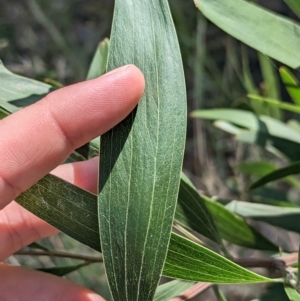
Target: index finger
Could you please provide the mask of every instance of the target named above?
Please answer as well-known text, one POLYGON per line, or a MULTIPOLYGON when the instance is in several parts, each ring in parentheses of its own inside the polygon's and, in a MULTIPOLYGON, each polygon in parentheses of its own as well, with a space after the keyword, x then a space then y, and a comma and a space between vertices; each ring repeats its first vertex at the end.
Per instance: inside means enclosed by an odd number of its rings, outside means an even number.
POLYGON ((99 78, 70 86, 51 93, 39 102, 3 119, 0 123, 0 210, 17 196, 28 188, 66 159, 73 150, 107 131, 127 116, 133 109, 142 95, 144 87, 144 79, 142 73, 132 64, 113 71, 99 78))

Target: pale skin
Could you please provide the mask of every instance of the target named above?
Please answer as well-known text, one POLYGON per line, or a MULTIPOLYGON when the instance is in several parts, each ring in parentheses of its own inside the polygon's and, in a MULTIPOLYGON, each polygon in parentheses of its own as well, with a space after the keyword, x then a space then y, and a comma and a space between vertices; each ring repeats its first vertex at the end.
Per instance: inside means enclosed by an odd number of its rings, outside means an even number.
MULTIPOLYGON (((37 240, 57 233, 56 229, 24 209, 13 201, 18 195, 30 187, 49 172, 61 177, 74 184, 92 192, 96 192, 98 167, 97 158, 88 161, 64 165, 60 165, 69 155, 75 149, 107 131, 126 117, 136 106, 144 91, 144 78, 141 72, 132 64, 115 70, 99 78, 66 87, 51 93, 42 100, 0 121, 0 243, 0 262, 23 247, 37 240)), ((0 301, 25 301, 29 300, 34 301, 62 300, 67 301, 104 301, 99 295, 85 288, 58 277, 20 267, 15 267, 0 263, 0 301)))

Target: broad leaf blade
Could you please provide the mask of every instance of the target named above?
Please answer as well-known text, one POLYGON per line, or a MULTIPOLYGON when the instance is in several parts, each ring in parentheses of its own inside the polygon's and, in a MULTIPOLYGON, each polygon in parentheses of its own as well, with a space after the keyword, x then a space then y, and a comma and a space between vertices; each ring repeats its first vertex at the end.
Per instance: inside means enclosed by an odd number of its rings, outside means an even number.
POLYGON ((101 137, 100 158, 100 180, 99 211, 101 241, 105 266, 111 290, 115 300, 152 300, 162 271, 167 251, 178 192, 185 138, 186 118, 186 100, 184 78, 179 48, 167 1, 163 0, 116 0, 115 10, 108 63, 108 70, 130 63, 139 67, 145 75, 146 87, 144 95, 137 108, 123 122, 101 137))
POLYGON ((251 183, 250 189, 254 189, 264 185, 270 182, 276 181, 277 180, 282 179, 286 177, 291 175, 295 175, 300 173, 300 162, 296 162, 292 164, 283 168, 278 169, 267 174, 256 181, 252 184, 251 183))
POLYGON ((182 237, 176 234, 172 234, 170 246, 168 253, 168 259, 165 264, 164 271, 164 275, 172 278, 176 278, 202 282, 227 283, 239 283, 272 282, 272 280, 258 275, 239 266, 214 252, 204 247, 182 237))
POLYGON ((300 54, 299 50, 300 30, 300 26, 296 22, 280 16, 257 5, 243 0, 194 0, 199 10, 211 21, 230 35, 268 56, 277 60, 295 69, 300 67, 300 54), (274 32, 276 32, 276 38, 274 38, 274 32))

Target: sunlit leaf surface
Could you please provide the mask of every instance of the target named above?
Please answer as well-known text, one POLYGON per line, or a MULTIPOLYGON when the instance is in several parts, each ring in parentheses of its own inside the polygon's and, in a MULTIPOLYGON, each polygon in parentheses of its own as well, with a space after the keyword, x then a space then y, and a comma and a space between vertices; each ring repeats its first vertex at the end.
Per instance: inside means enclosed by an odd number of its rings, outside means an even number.
POLYGON ((208 249, 182 237, 175 234, 172 234, 170 246, 168 253, 168 259, 165 264, 164 271, 165 276, 194 281, 212 282, 221 283, 239 283, 272 282, 272 280, 256 274, 241 267, 208 249))
POLYGON ((300 54, 299 50, 300 28, 298 23, 267 10, 251 2, 243 0, 194 0, 197 7, 207 18, 219 27, 232 36, 266 55, 279 61, 295 69, 300 67, 300 54))

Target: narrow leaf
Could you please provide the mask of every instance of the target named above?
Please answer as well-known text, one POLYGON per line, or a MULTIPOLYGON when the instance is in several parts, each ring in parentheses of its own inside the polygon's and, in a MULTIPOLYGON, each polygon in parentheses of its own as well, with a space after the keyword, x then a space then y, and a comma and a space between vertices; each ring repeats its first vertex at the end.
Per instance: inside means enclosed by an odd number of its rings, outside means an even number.
MULTIPOLYGON (((277 166, 269 162, 265 161, 260 161, 258 162, 250 162, 239 164, 237 167, 239 171, 245 174, 261 177, 263 177, 279 169, 278 168, 277 166)), ((300 189, 300 183, 298 179, 295 177, 289 176, 282 179, 283 180, 289 184, 299 189, 300 189)))
POLYGON ((232 36, 246 44, 270 57, 279 61, 295 69, 300 67, 300 54, 299 50, 300 28, 299 24, 265 9, 253 3, 242 0, 194 0, 197 7, 210 21, 214 23, 223 30, 232 36), (276 31, 276 38, 273 37, 276 31))
POLYGON ((210 110, 193 111, 191 114, 191 117, 196 118, 208 119, 213 120, 222 120, 227 121, 244 128, 260 133, 265 134, 299 143, 300 143, 300 133, 280 121, 270 117, 262 115, 263 116, 259 116, 251 112, 242 110, 234 109, 212 109, 210 110))
POLYGON ((175 219, 180 222, 184 225, 205 236, 216 242, 217 244, 222 245, 222 241, 220 235, 212 217, 210 212, 207 208, 203 199, 196 190, 194 186, 184 174, 182 174, 175 216, 175 219))
POLYGON ((300 105, 300 85, 298 80, 292 73, 289 69, 285 67, 281 67, 279 70, 280 74, 282 80, 285 85, 288 92, 293 101, 296 105, 300 105))
POLYGON ((264 95, 270 98, 272 98, 279 99, 280 97, 279 85, 277 73, 276 74, 277 69, 271 59, 266 56, 266 55, 259 52, 258 54, 260 65, 261 70, 263 78, 263 82, 264 86, 263 89, 265 93, 264 95))
POLYGON ((223 293, 217 285, 214 285, 213 288, 213 290, 216 296, 218 301, 228 301, 223 293))
MULTIPOLYGON (((87 80, 99 77, 106 73, 107 63, 108 59, 109 47, 110 43, 109 39, 105 38, 98 46, 98 47, 95 53, 88 72, 87 76, 87 80)), ((86 156, 89 159, 99 155, 100 137, 96 137, 96 138, 89 142, 88 145, 88 152, 86 156)))
POLYGON ((179 186, 185 139, 186 119, 186 100, 184 78, 179 48, 167 1, 163 0, 116 0, 108 63, 108 70, 131 63, 139 67, 145 75, 146 83, 146 90, 138 106, 123 122, 101 137, 100 157, 99 212, 100 232, 104 262, 111 291, 115 300, 152 300, 162 271, 167 252, 179 186))
MULTIPOLYGON (((39 181, 36 187, 28 190, 16 199, 18 202, 33 213, 72 237, 96 250, 100 251, 99 238, 98 216, 94 214, 97 210, 97 196, 87 192, 58 178, 51 176, 47 176, 46 178, 39 181), (73 212, 77 212, 78 210, 82 213, 75 216, 73 212), (61 188, 57 191, 53 191, 57 187, 61 188)), ((180 258, 183 257, 182 266, 178 261, 176 264, 176 269, 172 269, 168 272, 163 271, 163 275, 167 276, 172 272, 173 277, 186 280, 199 281, 206 279, 213 281, 219 282, 223 280, 219 278, 219 272, 224 272, 222 268, 220 270, 219 260, 215 261, 215 256, 222 259, 224 258, 211 251, 201 246, 196 245, 197 255, 204 253, 212 256, 201 258, 200 262, 198 257, 190 258, 191 251, 190 248, 190 242, 195 248, 195 244, 172 233, 166 260, 166 264, 172 265, 174 261, 173 253, 177 254, 180 258), (199 274, 202 270, 201 266, 194 280, 190 278, 193 273, 187 270, 186 262, 198 269, 197 265, 201 265, 205 262, 205 267, 209 267, 211 270, 208 279, 205 270, 199 274), (178 239, 181 243, 181 247, 178 246, 178 239)), ((253 278, 247 280, 242 278, 235 281, 238 283, 248 281, 252 282, 253 278)), ((265 281, 266 277, 261 280, 265 281)))
POLYGON ((290 301, 300 301, 300 295, 294 288, 287 286, 285 286, 285 291, 290 301))
POLYGON ((175 217, 181 224, 211 239, 223 247, 221 238, 235 244, 255 249, 259 249, 276 250, 277 248, 242 219, 231 212, 220 204, 211 200, 207 197, 199 194, 195 189, 193 185, 186 176, 182 174, 175 217))
POLYGON ((172 233, 171 244, 172 248, 169 248, 168 255, 168 259, 165 264, 164 271, 164 275, 172 278, 176 278, 202 282, 227 283, 244 283, 267 282, 272 282, 273 280, 256 274, 241 267, 212 251, 204 247, 182 237, 172 233))
POLYGON ((206 205, 210 211, 219 230, 221 237, 229 242, 242 246, 255 249, 268 250, 277 250, 278 248, 253 228, 247 224, 245 220, 235 214, 231 212, 225 207, 218 203, 209 199, 208 197, 202 196, 205 201, 206 205))
POLYGON ((96 78, 102 75, 106 72, 107 63, 109 48, 109 40, 106 38, 99 44, 92 61, 87 75, 87 80, 96 78))
POLYGON ((299 19, 300 17, 300 4, 299 0, 284 0, 287 5, 292 9, 294 13, 298 15, 299 19))
POLYGON ((259 101, 267 104, 272 107, 277 108, 283 109, 289 111, 300 114, 300 106, 295 105, 280 101, 276 99, 264 97, 257 95, 249 94, 248 97, 249 98, 252 100, 259 101))
MULTIPOLYGON (((264 96, 275 99, 280 99, 280 95, 278 78, 277 69, 272 60, 264 54, 263 55, 260 51, 258 54, 259 61, 260 63, 260 67, 263 78, 263 82, 261 86, 262 91, 264 96)), ((280 120, 281 118, 281 112, 279 108, 274 106, 265 106, 268 112, 268 114, 267 115, 275 118, 280 120)))
POLYGON ((292 161, 298 161, 300 156, 300 151, 299 147, 300 141, 300 135, 299 131, 273 118, 266 116, 258 116, 251 112, 233 109, 213 109, 211 110, 193 111, 191 116, 195 118, 199 118, 215 120, 222 120, 216 122, 216 126, 235 135, 237 140, 246 143, 255 144, 265 148, 280 158, 284 157, 289 159, 292 161), (227 122, 235 124, 230 126, 227 122), (237 124, 240 128, 233 126, 237 124))
POLYGON ((154 300, 155 301, 168 301, 175 297, 179 295, 183 292, 191 287, 196 283, 194 282, 190 282, 179 280, 174 280, 159 286, 158 287, 155 293, 154 300))
POLYGON ((296 232, 300 233, 300 226, 299 222, 300 214, 300 208, 290 207, 280 207, 262 204, 251 203, 239 201, 233 201, 226 205, 227 209, 231 210, 231 211, 247 218, 252 218, 252 219, 265 222, 277 227, 296 232))
POLYGON ((10 113, 15 112, 21 108, 33 103, 41 99, 52 90, 51 86, 28 78, 11 73, 11 72, 4 67, 0 60, 0 107, 10 113))
POLYGON ((286 177, 291 175, 295 175, 300 173, 300 162, 295 162, 295 163, 280 169, 278 169, 267 174, 252 184, 250 185, 250 189, 254 189, 264 185, 270 182, 272 182, 286 177))
POLYGON ((97 213, 97 196, 60 179, 52 175, 47 175, 33 186, 18 197, 17 197, 16 201, 25 208, 58 229, 75 239, 99 251, 101 250, 100 246, 97 213))
POLYGON ((242 163, 237 165, 237 169, 242 173, 247 175, 262 176, 263 176, 277 169, 276 165, 268 161, 258 161, 256 162, 248 162, 242 163))

